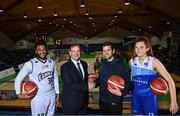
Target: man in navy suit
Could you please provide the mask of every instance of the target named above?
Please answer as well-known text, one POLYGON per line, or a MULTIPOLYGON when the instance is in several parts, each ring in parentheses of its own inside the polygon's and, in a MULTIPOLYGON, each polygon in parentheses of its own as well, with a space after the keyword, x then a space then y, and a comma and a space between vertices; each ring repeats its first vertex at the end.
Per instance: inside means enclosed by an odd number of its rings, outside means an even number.
POLYGON ((88 105, 88 99, 89 101, 88 92, 88 78, 87 63, 81 60, 80 59, 80 46, 79 44, 75 44, 70 46, 69 55, 70 55, 70 59, 65 63, 61 66, 61 73, 63 85, 62 92, 62 102, 63 114, 66 115, 79 115, 86 114, 86 109, 88 105))

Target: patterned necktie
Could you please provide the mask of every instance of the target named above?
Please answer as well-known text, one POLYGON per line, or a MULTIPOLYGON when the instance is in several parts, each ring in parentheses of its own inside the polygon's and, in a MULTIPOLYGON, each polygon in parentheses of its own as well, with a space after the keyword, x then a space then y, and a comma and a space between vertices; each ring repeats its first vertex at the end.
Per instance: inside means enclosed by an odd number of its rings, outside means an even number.
POLYGON ((83 74, 81 68, 80 67, 80 63, 77 63, 79 73, 82 78, 83 78, 83 74))

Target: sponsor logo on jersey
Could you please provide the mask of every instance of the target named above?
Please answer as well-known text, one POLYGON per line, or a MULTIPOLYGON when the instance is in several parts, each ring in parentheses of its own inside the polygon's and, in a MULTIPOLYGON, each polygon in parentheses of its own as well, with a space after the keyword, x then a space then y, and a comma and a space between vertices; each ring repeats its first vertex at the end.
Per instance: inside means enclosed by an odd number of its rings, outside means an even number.
POLYGON ((133 80, 133 81, 139 83, 144 84, 148 84, 148 82, 144 80, 134 79, 133 80))
POLYGON ((145 62, 144 65, 146 68, 148 66, 148 62, 145 62))
POLYGON ((51 71, 46 71, 48 72, 40 73, 38 75, 38 80, 41 81, 47 77, 50 77, 48 76, 52 77, 53 76, 53 72, 51 71))
POLYGON ((48 68, 48 65, 47 64, 45 65, 40 66, 42 67, 42 69, 48 68))

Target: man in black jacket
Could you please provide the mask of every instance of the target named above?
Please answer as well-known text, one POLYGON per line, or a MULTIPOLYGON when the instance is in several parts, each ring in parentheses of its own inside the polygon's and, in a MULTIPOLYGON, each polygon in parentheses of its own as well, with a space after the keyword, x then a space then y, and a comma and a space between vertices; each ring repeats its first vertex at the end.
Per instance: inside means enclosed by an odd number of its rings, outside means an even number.
POLYGON ((99 76, 98 80, 94 83, 89 84, 89 89, 93 88, 93 86, 99 86, 99 95, 100 93, 99 103, 102 115, 109 115, 107 114, 114 115, 121 115, 122 113, 122 95, 124 95, 129 91, 131 87, 131 83, 130 76, 128 69, 124 66, 121 59, 120 58, 116 58, 113 56, 115 52, 115 50, 113 47, 112 43, 108 42, 105 42, 103 45, 102 50, 104 59, 101 61, 100 66, 99 76), (124 78, 125 82, 125 89, 121 91, 116 87, 116 90, 111 90, 111 93, 107 88, 107 84, 108 78, 112 75, 118 75, 124 78), (94 84, 96 85, 93 85, 94 84))
POLYGON ((81 60, 80 59, 80 45, 76 44, 72 45, 71 45, 69 53, 70 55, 70 59, 65 63, 61 66, 61 73, 63 85, 62 92, 62 102, 63 114, 66 115, 79 115, 86 114, 86 110, 88 103, 88 78, 87 63, 81 60))

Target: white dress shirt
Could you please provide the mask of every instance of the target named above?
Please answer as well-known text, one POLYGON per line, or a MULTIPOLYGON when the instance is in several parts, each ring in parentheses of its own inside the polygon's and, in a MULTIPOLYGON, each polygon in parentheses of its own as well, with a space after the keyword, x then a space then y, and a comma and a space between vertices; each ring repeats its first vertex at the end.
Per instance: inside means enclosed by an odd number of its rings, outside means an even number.
POLYGON ((73 62, 77 69, 78 69, 78 67, 77 63, 81 64, 80 65, 81 70, 83 75, 83 80, 84 78, 84 74, 85 76, 83 66, 82 65, 79 59, 79 61, 76 61, 71 58, 72 63, 73 62))

